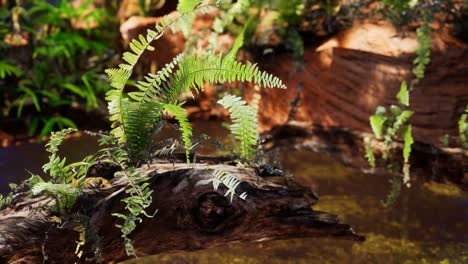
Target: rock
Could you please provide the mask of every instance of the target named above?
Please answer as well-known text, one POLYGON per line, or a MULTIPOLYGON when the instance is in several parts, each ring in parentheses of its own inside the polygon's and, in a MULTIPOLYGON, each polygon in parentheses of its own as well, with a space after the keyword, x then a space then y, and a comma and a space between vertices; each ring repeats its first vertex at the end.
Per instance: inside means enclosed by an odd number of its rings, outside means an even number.
MULTIPOLYGON (((261 97, 259 119, 262 131, 269 130, 272 126, 285 123, 291 108, 290 104, 296 96, 299 87, 303 86, 295 119, 299 121, 307 121, 326 126, 335 126, 346 127, 370 132, 369 119, 378 105, 388 106, 397 103, 395 97, 403 80, 410 81, 413 77, 411 72, 414 55, 413 51, 417 46, 414 34, 406 33, 406 36, 400 36, 393 26, 384 24, 380 25, 364 24, 345 31, 330 39, 317 48, 305 47, 304 66, 303 72, 296 72, 291 54, 275 54, 263 57, 259 63, 260 68, 276 75, 282 79, 288 87, 287 91, 272 89, 260 89, 261 97)), ((437 143, 444 134, 457 135, 457 121, 468 101, 468 52, 465 46, 446 34, 435 32, 433 35, 431 61, 426 71, 426 76, 413 90, 410 97, 411 109, 417 113, 409 120, 413 125, 416 139, 425 142, 437 143)), ((252 97, 253 89, 247 89, 247 99, 252 97)))
MULTIPOLYGON (((155 48, 154 52, 146 51, 145 52, 142 57, 142 62, 147 65, 149 63, 156 63, 157 67, 162 67, 167 63, 171 61, 175 56, 184 51, 187 40, 180 31, 175 33, 170 30, 166 30, 163 36, 159 39, 152 43, 155 48)), ((146 34, 147 29, 154 29, 156 23, 159 23, 163 17, 147 17, 133 16, 126 21, 121 25, 120 30, 125 46, 133 39, 138 37, 139 34, 146 34)), ((212 24, 215 18, 218 14, 217 10, 213 9, 213 11, 203 14, 196 15, 190 34, 190 36, 195 38, 195 42, 192 46, 193 49, 201 49, 205 47, 209 44, 209 35, 211 31, 207 30, 212 24)), ((226 34, 222 34, 217 37, 216 41, 218 45, 218 52, 225 52, 232 46, 233 38, 226 34)), ((178 18, 179 14, 176 10, 167 15, 172 19, 178 18)))

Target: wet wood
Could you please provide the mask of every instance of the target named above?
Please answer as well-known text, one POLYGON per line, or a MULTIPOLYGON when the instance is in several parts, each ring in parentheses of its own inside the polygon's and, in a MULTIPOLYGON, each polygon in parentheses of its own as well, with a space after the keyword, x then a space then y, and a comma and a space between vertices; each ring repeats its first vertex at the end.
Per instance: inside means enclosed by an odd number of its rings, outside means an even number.
MULTIPOLYGON (((284 181, 270 181, 268 176, 258 176, 256 170, 249 168, 241 168, 217 162, 213 158, 194 165, 159 161, 140 169, 150 177, 150 187, 154 190, 153 203, 147 212, 158 211, 154 218, 146 218, 138 226, 131 235, 137 254, 141 256, 179 250, 193 250, 207 248, 231 242, 279 239, 302 237, 316 237, 329 236, 361 241, 363 237, 356 235, 349 225, 341 223, 337 216, 312 210, 312 206, 318 201, 318 197, 312 190, 297 185, 292 177, 286 177, 284 181), (214 169, 221 169, 235 175, 242 181, 237 190, 237 195, 245 191, 248 196, 244 201, 236 195, 231 203, 225 193, 224 187, 214 190, 212 184, 212 173, 214 169)), ((42 205, 54 204, 52 200, 43 196, 17 198, 11 206, 0 211, 0 263, 73 263, 77 261, 83 263, 114 263, 127 259, 120 231, 114 224, 121 222, 110 213, 125 213, 122 201, 127 184, 123 177, 111 180, 112 188, 85 190, 74 207, 61 224, 51 223, 52 212, 42 205), (78 219, 89 221, 95 234, 87 236, 84 253, 79 260, 74 254, 79 233, 73 229, 79 225, 78 219)))
MULTIPOLYGON (((282 126, 275 126, 267 136, 266 145, 266 149, 309 149, 316 152, 325 153, 333 157, 342 162, 346 166, 368 172, 370 168, 365 157, 365 143, 371 138, 371 134, 355 130, 337 127, 325 127, 305 122, 300 122, 294 121, 282 126)), ((441 148, 433 145, 417 141, 412 146, 412 150, 410 160, 412 174, 422 176, 429 180, 442 181, 451 181, 468 190, 468 151, 460 148, 441 148)), ((397 163, 402 163, 402 156, 403 142, 396 142, 392 144, 396 154, 394 158, 397 163)), ((384 147, 383 143, 372 139, 372 143, 376 157, 381 158, 382 151, 384 147)), ((383 168, 384 164, 377 162, 378 170, 383 168)))

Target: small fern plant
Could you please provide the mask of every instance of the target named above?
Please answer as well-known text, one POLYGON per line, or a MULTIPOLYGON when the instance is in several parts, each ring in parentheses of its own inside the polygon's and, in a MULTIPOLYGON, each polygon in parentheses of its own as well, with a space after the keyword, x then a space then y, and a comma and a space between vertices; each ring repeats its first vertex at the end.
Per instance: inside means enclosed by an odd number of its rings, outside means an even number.
POLYGON ((248 81, 267 87, 287 88, 277 77, 259 70, 255 64, 245 64, 235 61, 232 56, 226 57, 212 52, 193 54, 181 54, 155 74, 149 74, 135 85, 138 91, 128 93, 128 95, 124 92, 126 84, 131 76, 133 68, 144 51, 154 49, 150 43, 161 36, 168 27, 175 30, 180 23, 184 21, 184 17, 196 11, 205 12, 213 5, 203 1, 193 9, 181 14, 179 18, 173 19, 163 19, 161 23, 156 25, 155 30, 148 30, 147 34, 131 41, 130 46, 131 51, 123 53, 123 59, 126 63, 122 64, 117 68, 106 70, 113 88, 107 93, 108 106, 113 128, 111 134, 117 138, 119 142, 127 144, 131 161, 135 163, 145 156, 154 124, 160 122, 163 111, 168 111, 175 115, 180 124, 183 134, 183 140, 186 147, 187 158, 189 152, 191 129, 188 122, 179 122, 186 119, 186 113, 180 109, 176 110, 181 104, 177 102, 180 94, 194 91, 198 92, 203 91, 203 84, 227 83, 238 81, 248 81))
POLYGON ((245 160, 251 160, 255 150, 254 146, 256 145, 259 135, 257 128, 257 113, 255 108, 245 104, 247 103, 238 96, 230 95, 227 95, 217 102, 228 110, 232 119, 233 123, 230 127, 231 132, 240 143, 240 157, 245 160))
MULTIPOLYGON (((185 150, 187 163, 191 162, 188 155, 192 144, 192 130, 186 113, 182 106, 185 102, 179 102, 179 98, 182 93, 201 92, 206 84, 217 84, 230 83, 236 81, 248 81, 269 88, 287 88, 280 79, 270 74, 259 70, 255 64, 237 62, 231 52, 226 56, 212 52, 200 52, 178 55, 155 74, 149 73, 141 80, 137 81, 131 92, 126 93, 133 70, 139 59, 146 50, 153 51, 151 43, 161 37, 167 29, 186 31, 196 12, 205 13, 218 4, 207 1, 179 1, 179 18, 166 17, 152 29, 148 29, 146 33, 131 41, 129 45, 130 51, 125 52, 122 57, 124 62, 119 67, 106 70, 112 86, 106 97, 112 128, 110 137, 116 140, 118 149, 126 151, 125 155, 121 155, 114 163, 118 163, 123 170, 120 174, 129 181, 128 197, 121 200, 125 203, 128 214, 113 214, 123 220, 122 224, 116 225, 121 229, 128 255, 136 255, 128 235, 135 229, 137 223, 142 221, 141 215, 152 217, 145 211, 151 203, 151 191, 148 187, 147 179, 138 173, 137 167, 150 157, 149 151, 151 143, 151 136, 160 126, 166 113, 172 114, 179 123, 185 150)), ((234 121, 233 132, 240 141, 242 156, 247 159, 253 155, 253 146, 258 138, 254 115, 249 107, 244 105, 244 101, 231 97, 227 97, 222 102, 231 113, 234 121)), ((228 187, 236 182, 228 181, 229 177, 221 177, 221 181, 228 187)))
POLYGON ((371 167, 376 167, 376 161, 372 146, 372 140, 375 139, 383 142, 384 146, 382 153, 382 156, 385 162, 388 162, 391 158, 392 153, 391 144, 395 139, 403 139, 404 144, 403 151, 403 158, 404 162, 403 167, 403 183, 410 187, 410 175, 409 170, 410 168, 409 159, 411 152, 411 147, 414 142, 412 134, 412 125, 408 123, 408 119, 412 116, 414 112, 408 109, 409 105, 409 93, 406 82, 402 82, 400 89, 396 97, 400 105, 391 105, 388 114, 386 108, 382 106, 377 107, 375 114, 370 117, 370 123, 374 135, 368 141, 366 145, 366 157, 371 167))
POLYGON ((96 159, 94 156, 88 156, 81 161, 76 163, 66 164, 66 158, 61 158, 58 154, 59 146, 61 145, 67 134, 77 131, 73 127, 52 133, 49 141, 46 145, 46 151, 49 152, 49 161, 42 166, 44 173, 50 176, 50 180, 46 181, 38 175, 32 174, 32 177, 26 181, 26 185, 28 185, 33 195, 44 194, 54 199, 56 203, 54 210, 61 214, 65 214, 74 204, 81 191, 81 186, 85 178, 87 172, 90 166, 95 163, 96 159))
MULTIPOLYGON (((414 76, 408 87, 404 80, 401 84, 400 89, 396 97, 399 103, 398 107, 393 104, 390 108, 390 114, 386 113, 386 108, 379 105, 376 109, 376 113, 370 117, 370 124, 375 138, 383 140, 384 146, 382 157, 393 172, 397 171, 393 157, 389 157, 392 153, 391 145, 395 138, 403 139, 404 144, 403 149, 403 180, 391 179, 392 188, 384 204, 386 206, 393 204, 398 198, 402 184, 410 188, 410 167, 409 160, 411 152, 411 147, 414 142, 412 134, 412 125, 408 123, 408 119, 415 113, 409 109, 409 103, 410 91, 424 78, 424 74, 427 66, 430 62, 430 54, 431 34, 432 30, 430 26, 434 16, 430 8, 423 13, 422 25, 416 31, 416 38, 418 43, 418 47, 415 51, 416 57, 413 61, 414 66, 412 72, 414 76)), ((376 166, 376 161, 372 144, 372 137, 367 142, 365 149, 366 157, 372 169, 376 166)), ((409 6, 407 2, 399 7, 404 9, 413 8, 415 3, 412 3, 413 6, 409 6)), ((393 1, 383 1, 391 5, 399 3, 393 1)))

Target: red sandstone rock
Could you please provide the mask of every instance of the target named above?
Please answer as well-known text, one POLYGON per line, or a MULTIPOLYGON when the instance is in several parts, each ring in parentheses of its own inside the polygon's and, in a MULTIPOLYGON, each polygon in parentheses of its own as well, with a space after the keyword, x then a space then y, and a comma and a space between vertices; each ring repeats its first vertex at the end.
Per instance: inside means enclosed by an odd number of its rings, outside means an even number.
MULTIPOLYGON (((413 51, 417 45, 414 35, 406 33, 406 37, 399 36, 394 28, 388 25, 371 25, 365 24, 343 32, 332 38, 316 49, 306 47, 304 71, 295 73, 292 58, 287 54, 274 54, 268 57, 262 57, 261 68, 279 76, 288 86, 288 91, 264 89, 261 90, 262 97, 259 115, 262 130, 267 130, 274 126, 285 122, 290 108, 289 104, 294 98, 299 85, 303 82, 304 88, 301 94, 296 120, 311 121, 322 125, 347 127, 364 131, 370 131, 369 116, 374 113, 376 106, 381 105, 387 106, 397 103, 395 97, 402 80, 412 80, 411 68, 414 55, 413 51)), ((409 120, 414 126, 414 132, 417 139, 428 142, 438 143, 441 136, 447 133, 453 135, 457 134, 457 121, 463 109, 468 103, 468 52, 464 46, 453 39, 447 38, 447 34, 433 33, 431 62, 426 72, 426 76, 413 90, 410 97, 411 108, 417 113, 409 120)), ((246 92, 249 99, 252 94, 252 88, 246 92)))
MULTIPOLYGON (((368 119, 378 105, 388 106, 396 103, 395 96, 403 80, 410 81, 413 77, 411 73, 414 50, 417 46, 414 33, 401 34, 393 27, 384 23, 379 24, 363 24, 342 32, 333 37, 318 47, 305 47, 304 72, 295 72, 293 58, 288 54, 269 54, 258 60, 261 69, 266 70, 280 77, 288 85, 288 90, 268 89, 260 89, 261 97, 259 117, 262 132, 274 126, 286 122, 290 108, 290 103, 295 98, 299 85, 303 83, 304 88, 300 95, 300 100, 296 120, 307 121, 327 126, 338 126, 370 131, 368 119)), ((426 72, 426 76, 415 88, 411 94, 411 107, 416 113, 410 120, 413 125, 416 139, 437 144, 444 134, 457 135, 456 123, 468 100, 468 52, 465 46, 442 31, 433 33, 431 62, 426 72)), ((161 67, 184 49, 185 41, 181 33, 173 33, 168 31, 161 39, 154 43, 156 48, 154 52, 146 52, 143 60, 155 62, 161 67)), ((126 42, 152 27, 160 18, 133 17, 121 26, 121 32, 126 42)), ((221 112, 211 109, 216 103, 216 87, 207 87, 205 93, 197 97, 204 112, 213 115, 221 112)), ((200 33, 213 22, 214 13, 196 17, 192 34, 200 33)), ((227 48, 234 38, 227 35, 218 37, 219 42, 224 41, 223 49, 227 48)), ((203 47, 208 41, 201 37, 195 47, 203 47)), ((253 90, 247 87, 246 92, 247 100, 252 97, 253 90)), ((169 14, 175 17, 177 12, 169 14)))

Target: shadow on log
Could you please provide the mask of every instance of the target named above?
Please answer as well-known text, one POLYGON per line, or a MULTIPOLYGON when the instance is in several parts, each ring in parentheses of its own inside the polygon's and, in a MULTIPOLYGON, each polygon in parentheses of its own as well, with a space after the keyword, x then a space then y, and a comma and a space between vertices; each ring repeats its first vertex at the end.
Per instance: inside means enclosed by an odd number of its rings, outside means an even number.
MULTIPOLYGON (((141 168, 144 173, 150 177, 150 184, 153 191, 153 203, 147 212, 158 210, 154 218, 145 218, 130 235, 138 255, 142 256, 178 250, 193 250, 206 248, 232 242, 295 238, 300 237, 321 237, 328 236, 363 241, 363 237, 355 234, 349 225, 341 223, 337 216, 312 210, 311 206, 318 202, 318 197, 312 190, 297 185, 291 177, 285 177, 281 184, 270 181, 268 176, 260 177, 254 169, 221 164, 214 159, 205 159, 199 164, 169 163, 165 161, 159 161, 141 168), (212 185, 212 172, 217 168, 236 175, 241 182, 236 193, 246 192, 248 196, 245 201, 235 196, 231 204, 222 187, 215 191, 212 185)), ((125 213, 121 200, 127 184, 123 178, 117 178, 111 181, 112 187, 104 189, 85 189, 74 207, 60 225, 49 221, 54 214, 43 206, 54 202, 45 196, 16 198, 10 206, 0 211, 0 263, 78 263, 113 263, 127 259, 120 231, 115 225, 119 220, 110 213, 125 213), (79 260, 75 254, 79 233, 73 229, 80 225, 76 220, 85 218, 89 222, 93 232, 87 233, 86 243, 83 248, 83 254, 79 260), (95 233, 89 237, 88 233, 95 233)))

